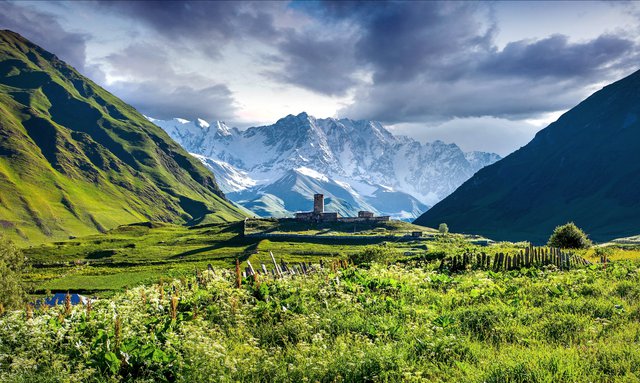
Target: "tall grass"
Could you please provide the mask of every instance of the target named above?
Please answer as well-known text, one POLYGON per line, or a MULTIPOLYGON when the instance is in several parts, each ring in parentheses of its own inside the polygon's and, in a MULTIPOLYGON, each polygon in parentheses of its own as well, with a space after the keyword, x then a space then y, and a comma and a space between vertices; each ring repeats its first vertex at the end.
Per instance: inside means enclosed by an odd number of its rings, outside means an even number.
POLYGON ((197 279, 163 281, 162 285, 139 287, 93 303, 90 313, 76 305, 61 319, 66 307, 37 310, 28 318, 24 310, 8 312, 0 318, 0 381, 85 381, 284 382, 604 382, 638 381, 640 370, 640 262, 618 261, 607 266, 565 271, 550 269, 497 272, 474 271, 452 275, 435 272, 432 265, 381 265, 373 262, 365 269, 343 264, 347 268, 329 267, 312 275, 279 279, 244 279, 237 289, 235 270, 204 271, 197 279))

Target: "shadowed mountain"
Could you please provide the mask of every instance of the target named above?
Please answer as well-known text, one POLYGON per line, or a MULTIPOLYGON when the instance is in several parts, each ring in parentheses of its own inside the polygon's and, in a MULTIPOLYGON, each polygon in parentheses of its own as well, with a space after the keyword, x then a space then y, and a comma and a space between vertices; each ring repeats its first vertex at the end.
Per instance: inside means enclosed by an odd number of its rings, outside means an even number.
POLYGON ((103 231, 120 224, 149 220, 189 223, 240 219, 243 215, 225 199, 212 174, 198 161, 190 156, 161 129, 151 123, 133 108, 109 93, 48 52, 10 31, 0 31, 0 226, 3 232, 16 239, 34 242, 103 231))
POLYGON ((640 72, 637 72, 598 91, 537 134, 530 143, 500 161, 481 170, 450 195, 416 220, 416 224, 431 226, 446 222, 452 231, 481 234, 499 240, 529 240, 539 243, 545 242, 555 226, 572 220, 598 242, 640 233, 640 176, 640 72))

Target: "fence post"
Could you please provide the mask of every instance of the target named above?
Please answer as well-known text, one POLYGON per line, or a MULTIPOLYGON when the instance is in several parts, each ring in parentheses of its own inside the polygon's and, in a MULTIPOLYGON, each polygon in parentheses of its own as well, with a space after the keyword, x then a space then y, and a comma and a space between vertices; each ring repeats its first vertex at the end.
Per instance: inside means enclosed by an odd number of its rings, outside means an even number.
POLYGON ((242 279, 241 280, 240 265, 239 260, 240 259, 236 258, 236 287, 239 288, 241 287, 242 279))
POLYGON ((282 271, 279 267, 272 252, 273 251, 269 251, 273 264, 274 264, 275 272, 276 273, 278 277, 282 277, 282 271))

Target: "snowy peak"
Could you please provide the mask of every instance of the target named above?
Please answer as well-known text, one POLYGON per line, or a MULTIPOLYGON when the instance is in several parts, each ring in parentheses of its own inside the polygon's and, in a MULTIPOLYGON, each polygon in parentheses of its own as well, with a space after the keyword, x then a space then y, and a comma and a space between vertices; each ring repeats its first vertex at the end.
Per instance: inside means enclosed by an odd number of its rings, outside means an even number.
POLYGON ((224 122, 216 121, 216 129, 217 127, 216 133, 217 135, 225 137, 226 136, 230 136, 232 135, 231 131, 224 122))
POLYGON ((206 121, 199 118, 196 121, 196 125, 204 129, 205 128, 209 128, 210 126, 210 124, 206 121))
POLYGON ((327 176, 307 167, 300 167, 293 170, 293 171, 301 175, 325 182, 328 182, 328 178, 327 176))
POLYGON ((491 153, 475 151, 465 153, 465 157, 470 164, 472 168, 476 169, 476 171, 484 167, 494 163, 498 161, 501 157, 495 153, 491 153))
MULTIPOLYGON (((500 159, 496 154, 478 152, 464 153, 457 145, 436 141, 423 144, 406 136, 395 136, 377 121, 325 118, 320 120, 303 112, 296 115, 290 114, 270 125, 251 127, 243 131, 228 128, 223 122, 208 123, 199 119, 194 122, 178 119, 163 121, 151 119, 190 152, 214 160, 210 168, 221 178, 227 174, 235 179, 245 177, 252 180, 255 186, 247 186, 249 181, 243 178, 242 182, 234 181, 222 184, 239 192, 246 192, 250 189, 260 190, 279 181, 285 176, 332 184, 356 196, 353 200, 363 201, 360 206, 376 206, 371 198, 385 201, 390 207, 391 193, 402 193, 416 200, 423 209, 438 202, 449 194, 481 168, 500 159), (241 173, 235 173, 224 170, 220 163, 226 164, 241 173)), ((268 201, 283 200, 277 210, 282 213, 287 201, 284 195, 272 194, 268 201)), ((403 211, 415 213, 417 205, 408 198, 401 197, 406 202, 403 211)), ((313 190, 305 190, 313 195, 313 190)))

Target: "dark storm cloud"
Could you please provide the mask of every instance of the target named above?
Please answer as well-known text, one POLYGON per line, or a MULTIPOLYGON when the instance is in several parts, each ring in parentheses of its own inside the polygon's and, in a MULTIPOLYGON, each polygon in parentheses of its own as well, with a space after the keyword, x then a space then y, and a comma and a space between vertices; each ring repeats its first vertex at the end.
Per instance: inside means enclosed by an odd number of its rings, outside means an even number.
POLYGON ((416 76, 432 71, 437 71, 441 79, 454 79, 464 73, 465 69, 456 57, 463 53, 488 46, 493 32, 493 25, 481 21, 477 16, 477 8, 474 4, 460 3, 410 2, 395 3, 381 2, 324 2, 320 3, 302 3, 301 8, 317 19, 320 25, 310 32, 283 34, 278 44, 279 58, 284 64, 282 70, 270 72, 276 80, 306 88, 321 94, 332 95, 342 95, 360 83, 356 78, 357 72, 371 71, 375 84, 410 81, 416 76), (325 33, 334 30, 338 32, 325 33))
POLYGON ((211 56, 219 57, 221 45, 230 41, 247 38, 271 41, 277 34, 274 24, 272 10, 282 6, 277 3, 257 3, 233 1, 96 1, 103 7, 130 17, 149 26, 168 41, 183 44, 203 51, 211 56))
POLYGON ((453 82, 447 68, 427 70, 401 82, 378 82, 369 87, 361 88, 356 95, 356 102, 342 110, 341 114, 359 118, 371 118, 393 123, 398 122, 437 120, 442 121, 455 118, 490 116, 505 118, 527 118, 547 112, 568 109, 588 95, 589 87, 594 84, 613 81, 635 70, 638 56, 636 44, 630 40, 611 35, 605 35, 586 42, 571 43, 566 36, 555 35, 538 41, 521 41, 509 43, 503 50, 494 49, 470 53, 456 67, 467 67, 461 75, 458 71, 453 82))
POLYGON ((172 67, 172 61, 169 54, 163 46, 148 43, 133 43, 120 51, 107 55, 103 60, 116 70, 119 75, 123 75, 143 80, 146 79, 153 79, 171 83, 177 80, 182 81, 202 80, 200 78, 192 79, 187 76, 181 79, 172 67))
MULTIPOLYGON (((460 57, 479 50, 486 50, 490 48, 495 29, 494 25, 487 17, 481 6, 473 3, 433 2, 359 2, 327 1, 304 8, 327 24, 351 23, 358 32, 353 34, 353 49, 350 53, 355 57, 357 66, 372 69, 375 83, 395 81, 406 81, 430 71, 442 71, 446 69, 445 77, 449 79, 457 77, 462 71, 460 67, 460 57)), ((356 70, 355 65, 344 70, 356 70)))
POLYGON ((501 51, 487 57, 480 67, 482 72, 501 77, 508 76, 520 76, 535 79, 542 77, 570 78, 575 77, 589 77, 604 67, 618 64, 629 65, 628 54, 634 47, 634 41, 613 35, 603 35, 593 40, 582 43, 570 43, 567 36, 559 35, 553 35, 547 38, 535 42, 525 41, 511 42, 501 51))
POLYGON ((570 107, 583 96, 583 85, 578 86, 573 82, 559 82, 555 80, 533 82, 527 79, 498 79, 479 81, 472 77, 454 82, 435 82, 421 76, 409 82, 380 84, 362 89, 355 94, 356 102, 340 111, 341 116, 351 116, 355 118, 369 118, 389 123, 406 122, 442 122, 455 118, 491 116, 500 118, 517 119, 527 118, 547 112, 565 109, 570 107))
POLYGON ((347 38, 338 38, 330 40, 318 40, 311 34, 292 33, 288 38, 284 40, 278 45, 279 55, 272 59, 282 63, 282 69, 264 73, 277 81, 302 87, 322 94, 342 96, 347 91, 359 83, 355 77, 354 68, 357 68, 354 57, 348 53, 353 49, 352 42, 347 38))
POLYGON ((462 3, 408 2, 385 7, 381 10, 359 20, 364 33, 356 44, 356 54, 361 63, 366 63, 372 65, 375 83, 411 81, 414 77, 430 72, 440 72, 441 78, 454 79, 460 75, 461 58, 475 51, 486 49, 490 46, 493 30, 492 25, 482 21, 474 4, 462 3))
POLYGON ((232 93, 225 84, 216 84, 210 79, 205 78, 196 73, 179 73, 174 69, 170 54, 162 46, 146 43, 135 43, 120 51, 109 55, 104 60, 117 70, 118 75, 132 80, 120 80, 110 86, 116 92, 139 109, 143 113, 154 118, 167 119, 178 117, 190 119, 200 118, 212 120, 217 119, 231 120, 236 107, 232 93))
POLYGON ((593 84, 611 81, 637 68, 638 44, 623 35, 609 34, 587 41, 575 41, 561 35, 544 36, 536 40, 513 41, 502 48, 496 45, 495 37, 499 27, 492 15, 492 3, 452 2, 246 2, 181 1, 101 1, 70 3, 50 3, 42 8, 36 3, 4 2, 0 2, 0 27, 12 29, 53 52, 100 83, 104 83, 100 72, 85 63, 85 46, 92 36, 64 31, 57 17, 42 11, 65 6, 70 5, 85 12, 103 12, 107 23, 118 17, 118 23, 132 39, 131 46, 92 60, 113 70, 108 73, 119 81, 106 87, 148 115, 161 118, 180 116, 187 118, 229 118, 236 110, 233 94, 224 83, 224 73, 189 73, 190 55, 231 61, 233 57, 222 57, 229 52, 240 52, 239 57, 254 60, 251 67, 229 68, 234 75, 243 70, 260 72, 269 80, 331 96, 355 95, 353 103, 338 112, 345 117, 375 119, 392 123, 486 116, 525 118, 570 107, 586 95, 593 84))
MULTIPOLYGON (((568 108, 585 96, 589 85, 613 80, 633 70, 637 64, 637 46, 633 41, 617 35, 604 35, 589 41, 572 43, 566 36, 554 35, 543 39, 512 42, 502 49, 495 46, 494 37, 497 28, 485 4, 438 2, 392 2, 378 3, 325 2, 307 7, 306 11, 329 25, 333 23, 351 23, 354 30, 352 47, 353 62, 343 56, 342 62, 354 64, 343 68, 343 77, 365 67, 372 74, 372 83, 358 87, 353 104, 341 110, 340 115, 356 118, 376 119, 391 123, 485 116, 524 118, 568 108)), ((315 60, 308 54, 306 73, 317 73, 321 78, 326 72, 324 65, 314 67, 315 60)), ((306 62, 299 57, 296 62, 306 62)))
POLYGON ((26 6, 21 6, 16 3, 5 1, 0 1, 0 29, 8 29, 18 33, 29 40, 49 51, 82 72, 85 72, 85 61, 86 41, 89 36, 81 33, 74 33, 64 30, 57 20, 55 16, 26 6))
POLYGON ((141 112, 148 116, 160 119, 168 119, 179 117, 190 119, 201 118, 208 120, 232 120, 235 108, 234 101, 231 91, 225 86, 220 84, 203 88, 197 88, 189 86, 179 86, 175 88, 169 88, 156 81, 147 81, 140 83, 117 83, 112 86, 115 92, 132 104, 141 112))

